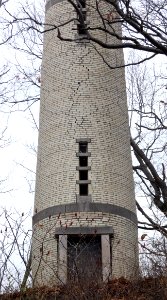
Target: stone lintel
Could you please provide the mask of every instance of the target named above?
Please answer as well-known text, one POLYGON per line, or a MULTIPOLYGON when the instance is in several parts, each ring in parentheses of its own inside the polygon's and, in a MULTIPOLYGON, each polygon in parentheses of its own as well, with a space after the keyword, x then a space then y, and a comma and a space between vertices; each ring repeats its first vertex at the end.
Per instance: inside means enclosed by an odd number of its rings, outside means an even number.
POLYGON ((112 226, 96 227, 97 226, 92 227, 88 226, 90 227, 63 227, 55 228, 55 236, 64 235, 103 235, 107 236, 115 234, 114 233, 113 228, 112 226))
POLYGON ((76 184, 90 184, 91 182, 91 180, 76 180, 76 184))
POLYGON ((89 138, 78 138, 77 140, 76 138, 76 143, 90 143, 91 141, 91 139, 89 138))
POLYGON ((77 152, 76 155, 78 157, 90 157, 91 155, 91 153, 89 152, 81 153, 83 152, 77 152))
POLYGON ((91 167, 89 166, 82 166, 84 167, 80 166, 77 166, 76 169, 78 171, 87 171, 91 170, 91 167))

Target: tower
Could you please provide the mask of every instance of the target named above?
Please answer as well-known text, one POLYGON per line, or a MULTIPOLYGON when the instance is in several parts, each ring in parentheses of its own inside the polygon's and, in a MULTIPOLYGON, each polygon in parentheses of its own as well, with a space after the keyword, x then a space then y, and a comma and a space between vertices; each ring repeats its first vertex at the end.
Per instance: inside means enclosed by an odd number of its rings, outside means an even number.
MULTIPOLYGON (((86 40, 69 42, 60 41, 57 36, 57 30, 47 30, 44 36, 44 43, 41 80, 41 94, 40 117, 34 216, 33 221, 33 242, 32 267, 34 284, 51 284, 55 281, 64 283, 70 280, 86 279, 105 280, 115 277, 133 278, 137 271, 138 260, 137 241, 137 223, 129 137, 128 115, 126 97, 125 75, 123 68, 110 69, 104 62, 102 58, 112 65, 123 65, 123 50, 109 50, 96 46, 97 52, 94 45, 86 40)), ((72 39, 85 35, 84 27, 75 21, 67 22, 68 20, 76 18, 76 13, 70 3, 65 0, 47 0, 46 5, 46 24, 51 24, 59 25, 63 23, 68 23, 60 28, 62 35, 72 39)), ((91 26, 97 26, 100 21, 92 0, 79 1, 85 23, 91 26)), ((107 13, 107 5, 102 1, 102 13, 107 13)), ((120 23, 115 24, 115 30, 121 32, 120 23)), ((101 33, 96 33, 102 39, 107 37, 101 33)), ((51 28, 47 25, 46 29, 51 28)))

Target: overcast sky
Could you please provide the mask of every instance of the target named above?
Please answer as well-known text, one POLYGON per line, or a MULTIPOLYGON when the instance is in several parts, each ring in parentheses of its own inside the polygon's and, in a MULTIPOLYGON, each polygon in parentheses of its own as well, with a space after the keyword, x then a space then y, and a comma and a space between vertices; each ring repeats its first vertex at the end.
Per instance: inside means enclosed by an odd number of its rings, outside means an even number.
MULTIPOLYGON (((37 144, 38 131, 36 127, 38 123, 39 107, 39 103, 35 103, 31 108, 31 112, 27 109, 26 111, 22 111, 26 109, 26 104, 21 106, 16 106, 0 105, 0 137, 5 128, 7 128, 0 143, 0 178, 1 182, 0 189, 1 206, 9 208, 12 207, 21 212, 32 210, 34 197, 34 192, 33 194, 35 177, 36 159, 36 154, 34 150, 36 148, 37 144), (34 117, 36 124, 32 121, 34 117)), ((29 61, 29 57, 23 52, 16 51, 10 46, 4 45, 6 46, 1 46, 0 53, 0 62, 1 68, 4 64, 9 66, 10 71, 9 73, 9 78, 15 77, 15 82, 19 85, 20 92, 14 96, 19 100, 23 97, 25 88, 22 84, 24 78, 18 79, 20 73, 16 66, 21 65, 24 69, 32 68, 32 62, 29 61)), ((10 0, 8 8, 13 14, 19 8, 17 8, 19 1, 15 0, 10 0)), ((40 0, 31 2, 35 4, 40 4, 40 0)), ((11 100, 13 96, 13 90, 10 99, 11 100)), ((30 6, 30 1, 27 2, 30 6)), ((16 85, 15 89, 17 89, 16 85)), ((11 86, 12 91, 12 85, 11 86)))

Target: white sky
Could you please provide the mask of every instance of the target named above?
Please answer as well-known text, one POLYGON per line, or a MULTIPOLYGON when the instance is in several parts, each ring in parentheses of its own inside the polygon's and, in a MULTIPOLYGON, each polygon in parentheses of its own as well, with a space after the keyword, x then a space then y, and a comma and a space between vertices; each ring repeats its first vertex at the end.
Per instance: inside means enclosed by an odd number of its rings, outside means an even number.
MULTIPOLYGON (((38 132, 36 128, 30 113, 29 110, 23 111, 19 111, 17 106, 13 106, 12 110, 9 105, 0 105, 0 135, 7 124, 7 129, 5 132, 4 139, 9 141, 5 143, 0 142, 0 179, 4 180, 5 177, 7 179, 1 184, 0 189, 3 193, 0 193, 1 202, 0 206, 14 207, 21 212, 24 211, 29 211, 33 206, 34 194, 30 190, 31 183, 34 191, 34 185, 36 162, 36 156, 34 151, 29 148, 36 147, 37 143, 38 132), (11 110, 16 112, 10 113, 11 110), (2 148, 3 144, 8 144, 3 146, 2 148)), ((31 71, 32 63, 29 58, 24 52, 16 51, 11 47, 6 45, 0 47, 0 66, 4 64, 9 66, 10 70, 9 77, 20 75, 17 69, 17 64, 22 67, 31 71)), ((27 92, 26 85, 21 86, 23 81, 23 85, 25 81, 21 78, 18 82, 15 80, 16 84, 15 89, 15 97, 18 100, 23 98, 27 92)), ((13 14, 18 8, 20 1, 10 0, 8 8, 13 14)), ((39 103, 35 103, 31 108, 31 111, 38 125, 39 103)), ((25 1, 23 5, 31 5, 40 3, 40 0, 32 1, 25 1)), ((22 110, 26 108, 26 104, 18 107, 22 110)), ((13 93, 11 93, 10 101, 13 99, 13 93)), ((37 66, 33 61, 33 65, 37 66)), ((33 93, 36 93, 35 88, 33 93)), ((30 94, 32 91, 30 88, 30 94)), ((38 61, 37 65, 39 65, 38 61)))
MULTIPOLYGON (((10 190, 10 192, 5 193, 1 194, 2 204, 4 206, 14 206, 20 211, 24 210, 28 210, 32 207, 33 203, 33 194, 29 192, 29 186, 28 182, 34 181, 34 175, 36 162, 36 158, 35 154, 29 147, 37 144, 37 136, 38 132, 32 126, 31 122, 26 118, 24 112, 16 112, 9 115, 8 128, 4 135, 8 137, 9 142, 7 145, 0 149, 1 154, 0 157, 0 178, 6 178, 6 180, 3 184, 3 192, 10 190), (27 170, 28 167, 32 172, 27 170)), ((38 106, 35 113, 38 116, 38 106)), ((3 130, 3 126, 1 123, 1 127, 3 130)))

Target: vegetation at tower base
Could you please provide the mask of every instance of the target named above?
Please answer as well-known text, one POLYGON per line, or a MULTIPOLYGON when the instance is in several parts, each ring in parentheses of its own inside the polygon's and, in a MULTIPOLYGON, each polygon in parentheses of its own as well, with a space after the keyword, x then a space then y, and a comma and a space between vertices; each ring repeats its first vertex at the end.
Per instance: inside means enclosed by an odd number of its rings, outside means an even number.
POLYGON ((111 281, 106 284, 98 284, 95 282, 86 283, 82 285, 78 283, 62 286, 49 288, 44 286, 39 288, 31 289, 27 289, 24 293, 16 292, 9 294, 5 294, 0 296, 0 300, 52 300, 93 300, 132 300, 159 300, 157 299, 166 300, 167 298, 167 288, 166 290, 167 281, 166 277, 159 277, 153 278, 141 279, 137 281, 132 282, 124 279, 125 278, 116 279, 111 281))

